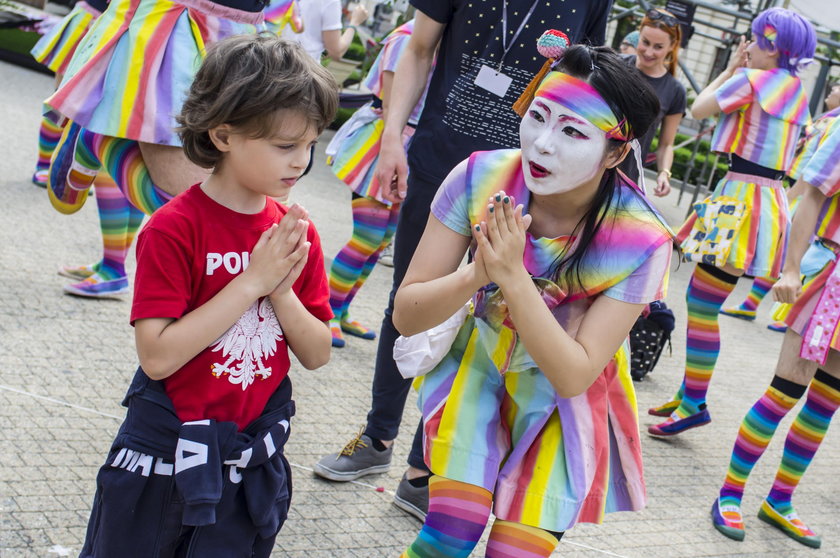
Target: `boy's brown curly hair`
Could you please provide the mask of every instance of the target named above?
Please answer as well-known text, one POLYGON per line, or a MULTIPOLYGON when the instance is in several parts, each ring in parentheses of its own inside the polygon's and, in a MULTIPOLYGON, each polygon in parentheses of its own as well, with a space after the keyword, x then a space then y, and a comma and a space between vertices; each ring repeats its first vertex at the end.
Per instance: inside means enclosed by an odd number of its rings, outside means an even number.
POLYGON ((208 131, 223 124, 229 124, 237 132, 253 138, 269 137, 275 129, 277 113, 284 109, 298 111, 321 133, 334 118, 338 107, 338 85, 332 75, 312 58, 297 44, 267 33, 255 35, 240 35, 227 38, 209 47, 205 58, 195 77, 181 111, 176 118, 179 125, 177 129, 187 156, 193 163, 203 168, 214 168, 223 155, 211 141, 208 131))

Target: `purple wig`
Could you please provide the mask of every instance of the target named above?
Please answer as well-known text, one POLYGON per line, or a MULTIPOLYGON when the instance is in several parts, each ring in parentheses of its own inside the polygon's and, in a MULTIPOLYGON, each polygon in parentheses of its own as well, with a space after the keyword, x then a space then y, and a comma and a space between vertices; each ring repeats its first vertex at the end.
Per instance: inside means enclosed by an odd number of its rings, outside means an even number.
POLYGON ((751 26, 753 37, 762 50, 777 50, 779 54, 778 61, 778 66, 796 75, 798 68, 798 63, 804 59, 813 58, 816 48, 816 33, 812 25, 803 17, 797 13, 787 9, 775 7, 761 12, 752 22, 751 26))

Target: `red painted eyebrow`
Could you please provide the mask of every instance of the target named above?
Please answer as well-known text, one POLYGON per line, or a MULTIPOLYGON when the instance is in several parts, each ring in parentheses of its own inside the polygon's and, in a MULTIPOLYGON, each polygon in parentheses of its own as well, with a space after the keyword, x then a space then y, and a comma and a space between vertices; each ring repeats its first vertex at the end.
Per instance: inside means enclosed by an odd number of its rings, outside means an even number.
MULTIPOLYGON (((571 121, 580 124, 586 124, 586 122, 575 117, 568 115, 563 115, 558 118, 559 122, 564 122, 571 121)), ((536 99, 535 104, 544 110, 551 116, 551 110, 545 104, 536 99)))
POLYGON ((567 115, 562 115, 559 119, 558 118, 559 122, 565 122, 569 121, 574 122, 580 124, 586 124, 586 122, 577 118, 567 115))

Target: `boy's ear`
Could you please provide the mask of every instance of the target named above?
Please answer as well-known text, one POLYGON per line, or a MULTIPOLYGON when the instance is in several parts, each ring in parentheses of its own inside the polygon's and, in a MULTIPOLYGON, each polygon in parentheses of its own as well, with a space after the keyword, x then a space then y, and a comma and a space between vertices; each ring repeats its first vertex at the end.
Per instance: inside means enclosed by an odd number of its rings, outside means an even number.
POLYGON ((626 157, 632 148, 630 142, 626 142, 622 147, 618 149, 611 152, 607 159, 606 168, 610 169, 614 168, 620 164, 626 157))
POLYGON ((208 133, 211 141, 219 152, 226 152, 230 151, 230 141, 232 134, 232 127, 228 124, 223 124, 209 130, 208 133))

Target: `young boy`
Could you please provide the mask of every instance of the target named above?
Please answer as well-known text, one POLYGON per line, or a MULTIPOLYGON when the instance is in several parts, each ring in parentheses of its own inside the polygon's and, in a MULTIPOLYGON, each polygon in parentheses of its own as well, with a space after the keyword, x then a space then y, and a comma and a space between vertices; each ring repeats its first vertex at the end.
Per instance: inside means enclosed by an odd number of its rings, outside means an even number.
POLYGON ((298 46, 270 35, 243 35, 223 40, 210 48, 178 117, 184 150, 191 161, 214 172, 205 182, 193 186, 157 211, 139 236, 134 300, 131 313, 140 365, 124 402, 129 411, 97 479, 97 490, 82 557, 269 557, 275 537, 287 515, 291 493, 290 468, 282 452, 294 411, 289 377, 289 348, 306 369, 315 369, 328 362, 331 343, 329 293, 319 238, 300 205, 285 207, 270 198, 285 198, 309 164, 311 147, 337 110, 337 86, 333 78, 298 46))

